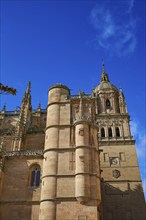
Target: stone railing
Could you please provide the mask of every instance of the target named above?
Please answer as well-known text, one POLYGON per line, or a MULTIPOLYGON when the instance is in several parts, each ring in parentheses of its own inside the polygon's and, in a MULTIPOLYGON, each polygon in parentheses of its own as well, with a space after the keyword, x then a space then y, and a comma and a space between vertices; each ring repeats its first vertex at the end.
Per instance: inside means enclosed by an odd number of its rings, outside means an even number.
POLYGON ((21 157, 19 156, 23 157, 21 156, 32 157, 42 157, 43 155, 43 150, 22 150, 18 151, 9 151, 5 153, 5 157, 21 157))
POLYGON ((71 94, 70 99, 80 99, 80 98, 84 99, 88 99, 92 98, 92 95, 86 94, 82 94, 81 96, 77 95, 72 95, 71 94))
POLYGON ((92 118, 87 116, 78 116, 75 118, 73 118, 73 123, 84 121, 89 122, 91 122, 92 118))

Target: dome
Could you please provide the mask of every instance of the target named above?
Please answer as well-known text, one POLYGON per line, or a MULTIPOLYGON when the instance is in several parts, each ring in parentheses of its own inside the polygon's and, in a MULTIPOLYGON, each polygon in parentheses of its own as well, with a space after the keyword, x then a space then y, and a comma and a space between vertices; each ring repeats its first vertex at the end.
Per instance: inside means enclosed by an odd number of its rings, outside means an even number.
POLYGON ((95 89, 95 93, 96 92, 103 90, 114 90, 118 92, 118 90, 114 85, 110 83, 108 75, 105 71, 104 67, 104 63, 102 66, 102 71, 100 83, 95 89))
POLYGON ((103 81, 95 88, 95 92, 102 90, 114 90, 118 91, 118 89, 112 84, 108 81, 103 81))

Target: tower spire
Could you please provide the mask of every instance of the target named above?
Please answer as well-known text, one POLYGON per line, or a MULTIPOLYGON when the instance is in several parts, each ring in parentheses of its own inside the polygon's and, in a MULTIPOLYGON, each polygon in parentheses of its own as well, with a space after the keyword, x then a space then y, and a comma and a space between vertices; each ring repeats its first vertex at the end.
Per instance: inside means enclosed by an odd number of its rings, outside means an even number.
POLYGON ((101 78, 101 82, 104 81, 108 81, 109 82, 108 74, 105 72, 105 66, 103 62, 103 59, 102 61, 102 71, 101 78))
POLYGON ((105 69, 103 56, 102 58, 102 73, 105 73, 105 69))
POLYGON ((103 62, 102 65, 102 73, 105 73, 105 67, 103 62))
POLYGON ((30 93, 31 84, 29 80, 28 85, 26 91, 26 93, 30 93))
POLYGON ((6 110, 6 104, 5 102, 2 110, 4 113, 6 110))

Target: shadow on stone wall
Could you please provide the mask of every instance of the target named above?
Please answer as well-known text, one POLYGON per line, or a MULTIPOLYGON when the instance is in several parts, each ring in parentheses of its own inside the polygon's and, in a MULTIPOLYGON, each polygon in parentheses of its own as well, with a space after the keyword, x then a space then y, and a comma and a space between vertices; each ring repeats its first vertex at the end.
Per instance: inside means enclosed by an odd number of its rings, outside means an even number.
POLYGON ((102 181, 102 219, 105 220, 145 220, 146 218, 146 207, 143 190, 141 182, 120 181, 106 182, 102 181))

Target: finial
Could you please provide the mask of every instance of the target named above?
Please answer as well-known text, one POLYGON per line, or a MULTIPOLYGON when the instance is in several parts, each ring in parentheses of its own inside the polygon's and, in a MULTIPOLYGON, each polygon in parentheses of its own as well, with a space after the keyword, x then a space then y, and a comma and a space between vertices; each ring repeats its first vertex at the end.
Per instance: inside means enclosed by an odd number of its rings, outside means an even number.
POLYGON ((119 92, 123 92, 121 86, 119 90, 121 91, 119 92))
POLYGON ((4 112, 6 109, 6 103, 4 103, 3 110, 4 112))
POLYGON ((30 93, 31 84, 29 80, 27 88, 26 93, 30 93))
POLYGON ((42 109, 41 108, 41 104, 39 102, 38 106, 38 110, 42 109))
POLYGON ((30 81, 29 81, 26 89, 22 100, 22 104, 23 102, 24 106, 27 101, 30 105, 29 105, 31 108, 31 96, 30 91, 31 93, 30 87, 31 89, 31 85, 30 81))
POLYGON ((5 112, 6 110, 6 103, 4 103, 4 105, 2 109, 2 112, 5 112))
POLYGON ((102 64, 102 73, 105 73, 105 67, 103 61, 102 64))
POLYGON ((105 83, 105 81, 109 82, 108 74, 105 72, 105 66, 103 62, 102 63, 102 69, 101 78, 100 82, 104 81, 105 83))

